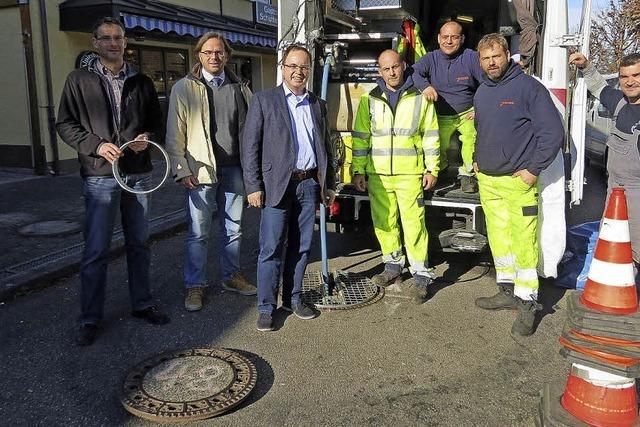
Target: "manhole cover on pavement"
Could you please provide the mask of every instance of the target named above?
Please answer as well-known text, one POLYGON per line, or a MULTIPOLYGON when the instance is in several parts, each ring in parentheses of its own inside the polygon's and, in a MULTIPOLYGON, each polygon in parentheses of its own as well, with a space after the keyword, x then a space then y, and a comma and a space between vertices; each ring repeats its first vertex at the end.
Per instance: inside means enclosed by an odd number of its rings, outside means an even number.
POLYGON ((233 351, 225 349, 191 349, 162 354, 138 364, 127 376, 123 385, 123 396, 121 400, 126 410, 137 416, 157 422, 181 422, 206 419, 228 411, 247 397, 256 384, 256 368, 247 358, 233 351))
POLYGON ((19 234, 25 236, 41 236, 45 237, 50 236, 56 236, 75 233, 81 231, 81 227, 78 222, 61 220, 54 221, 46 221, 38 222, 23 226, 18 231, 19 234))
POLYGON ((360 274, 348 272, 338 272, 335 276, 335 286, 331 295, 327 295, 323 281, 322 272, 306 272, 303 279, 303 286, 301 298, 306 304, 312 304, 319 309, 347 309, 356 308, 371 304, 378 301, 383 297, 384 293, 383 289, 373 284, 370 279, 360 274))

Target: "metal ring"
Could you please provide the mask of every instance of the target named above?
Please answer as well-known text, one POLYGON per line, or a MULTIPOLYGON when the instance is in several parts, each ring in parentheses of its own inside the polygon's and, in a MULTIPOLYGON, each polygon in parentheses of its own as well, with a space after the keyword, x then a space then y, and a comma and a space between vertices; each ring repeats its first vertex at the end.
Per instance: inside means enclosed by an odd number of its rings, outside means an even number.
POLYGON ((118 158, 115 159, 112 165, 113 174, 116 181, 125 191, 136 194, 148 194, 160 188, 166 180, 170 171, 170 162, 168 154, 164 148, 156 142, 145 140, 131 140, 119 147, 122 151, 129 145, 135 142, 144 141, 156 147, 161 152, 164 157, 166 166, 164 175, 160 183, 152 189, 146 190, 136 190, 128 186, 124 181, 118 170, 118 158))

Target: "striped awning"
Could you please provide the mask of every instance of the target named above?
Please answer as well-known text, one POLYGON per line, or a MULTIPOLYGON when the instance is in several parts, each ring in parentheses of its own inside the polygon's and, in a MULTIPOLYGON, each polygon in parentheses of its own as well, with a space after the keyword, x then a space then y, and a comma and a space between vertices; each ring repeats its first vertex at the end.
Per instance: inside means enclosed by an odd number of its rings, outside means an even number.
POLYGON ((142 28, 148 31, 158 30, 164 33, 175 33, 182 36, 191 36, 195 38, 199 37, 208 31, 215 31, 221 33, 229 42, 250 45, 276 48, 277 42, 275 38, 252 34, 220 28, 214 28, 152 17, 125 13, 121 14, 126 29, 142 28))

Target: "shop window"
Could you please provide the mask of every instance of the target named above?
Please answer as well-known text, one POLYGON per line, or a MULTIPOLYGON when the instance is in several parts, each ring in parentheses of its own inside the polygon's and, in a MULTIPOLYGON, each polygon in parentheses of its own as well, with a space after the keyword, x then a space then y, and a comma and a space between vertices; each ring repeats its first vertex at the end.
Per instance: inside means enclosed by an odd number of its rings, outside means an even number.
POLYGON ((175 82, 186 75, 188 63, 187 58, 188 54, 186 50, 165 49, 153 47, 133 46, 128 46, 125 52, 125 60, 130 63, 153 80, 154 85, 160 99, 167 99, 175 82))
POLYGON ((252 89, 253 74, 251 57, 237 56, 232 56, 227 65, 234 73, 242 79, 249 81, 249 87, 252 89))

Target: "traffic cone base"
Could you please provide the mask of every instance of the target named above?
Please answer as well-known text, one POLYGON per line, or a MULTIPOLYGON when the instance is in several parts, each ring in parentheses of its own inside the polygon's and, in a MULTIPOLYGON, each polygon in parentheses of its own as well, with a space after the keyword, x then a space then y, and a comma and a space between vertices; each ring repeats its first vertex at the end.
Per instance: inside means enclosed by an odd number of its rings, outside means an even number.
POLYGON ((580 302, 582 291, 570 291, 566 297, 567 307, 567 321, 569 326, 579 332, 587 334, 640 342, 640 313, 636 312, 632 314, 621 316, 622 315, 604 313, 597 311, 586 306, 580 302))
POLYGON ((562 345, 567 348, 576 351, 596 360, 597 362, 626 368, 640 365, 640 359, 611 353, 597 348, 594 348, 585 343, 585 345, 572 342, 561 336, 559 340, 562 345))
POLYGON ((636 312, 638 308, 638 303, 636 290, 635 286, 612 286, 603 284, 587 278, 587 283, 580 299, 581 303, 590 308, 605 313, 620 315, 632 314, 636 312))
POLYGON ((590 342, 598 344, 611 346, 616 347, 628 347, 636 349, 640 348, 640 342, 601 336, 593 335, 582 333, 572 329, 569 333, 580 339, 590 342))
POLYGON ((610 374, 580 365, 573 364, 571 369, 561 401, 563 407, 571 414, 580 420, 597 427, 630 427, 636 424, 638 417, 637 395, 635 385, 635 379, 629 379, 610 374))

